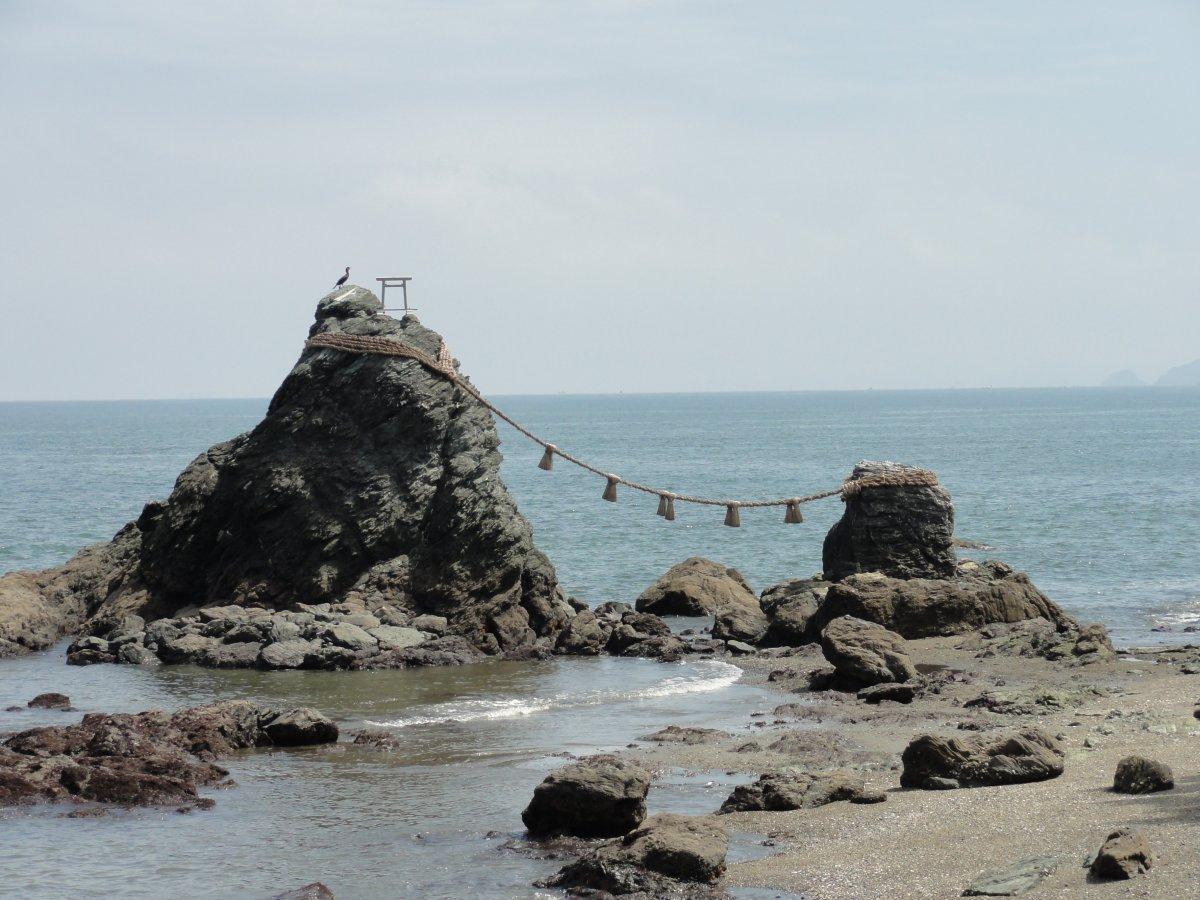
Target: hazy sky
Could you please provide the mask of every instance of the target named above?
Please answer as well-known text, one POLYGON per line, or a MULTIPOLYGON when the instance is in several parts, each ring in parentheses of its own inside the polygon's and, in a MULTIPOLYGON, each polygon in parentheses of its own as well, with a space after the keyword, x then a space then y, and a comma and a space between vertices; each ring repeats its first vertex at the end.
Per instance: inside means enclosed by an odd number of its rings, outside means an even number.
POLYGON ((485 393, 675 391, 1083 384, 1129 366, 1148 377, 1200 355, 1200 2, 1172 2, 652 2, 316 3, 0 2, 1 190, 0 399, 267 396, 297 357, 315 304, 347 264, 361 285, 387 274, 413 274, 413 299, 485 393))

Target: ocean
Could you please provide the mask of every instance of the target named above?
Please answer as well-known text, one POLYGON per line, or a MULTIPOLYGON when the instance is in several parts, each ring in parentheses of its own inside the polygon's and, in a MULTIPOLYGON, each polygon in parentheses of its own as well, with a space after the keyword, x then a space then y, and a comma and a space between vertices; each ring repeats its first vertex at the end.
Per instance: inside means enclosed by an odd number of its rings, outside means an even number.
MULTIPOLYGON (((597 659, 380 673, 244 672, 177 667, 64 666, 62 645, 45 653, 0 662, 0 710, 48 689, 65 691, 83 712, 173 708, 232 697, 317 706, 349 730, 368 724, 392 729, 405 745, 391 754, 347 746, 244 754, 226 763, 239 787, 214 793, 216 808, 186 816, 159 810, 126 810, 101 818, 68 818, 55 806, 0 811, 0 893, 15 896, 263 896, 320 879, 340 897, 486 898, 534 896, 529 883, 558 867, 503 848, 521 833, 519 813, 537 782, 568 753, 615 749, 666 723, 744 729, 748 711, 769 712, 775 701, 728 663, 597 659)), ((1200 618, 1200 389, 1062 389, 688 395, 496 397, 499 406, 559 446, 625 477, 680 492, 745 498, 804 494, 836 486, 859 459, 892 459, 935 469, 955 500, 958 535, 991 548, 969 554, 1009 561, 1077 618, 1106 623, 1119 645, 1184 640, 1183 628, 1200 618)), ((178 471, 206 446, 254 426, 266 400, 0 404, 0 572, 59 564, 84 544, 107 539, 150 499, 166 496, 178 471)), ((782 510, 743 510, 741 529, 723 527, 723 509, 680 505, 675 523, 655 517, 655 498, 624 491, 615 505, 600 500, 604 480, 559 462, 551 473, 535 467, 541 451, 502 424, 503 476, 569 592, 588 601, 631 600, 667 567, 693 554, 738 567, 756 588, 820 571, 821 539, 841 510, 836 498, 806 505, 804 524, 784 525, 782 510)), ((719 805, 734 780, 725 773, 667 772, 650 792, 651 811, 707 812, 719 805)), ((0 732, 72 720, 73 714, 25 710, 0 714, 0 732)), ((764 851, 754 835, 734 835, 733 860, 764 851)))

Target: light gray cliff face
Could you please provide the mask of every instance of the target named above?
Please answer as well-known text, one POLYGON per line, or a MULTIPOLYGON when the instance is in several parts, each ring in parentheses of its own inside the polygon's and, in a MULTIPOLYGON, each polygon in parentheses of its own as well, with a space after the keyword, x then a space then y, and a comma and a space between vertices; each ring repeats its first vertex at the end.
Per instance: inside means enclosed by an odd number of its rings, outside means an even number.
MULTIPOLYGON (((447 617, 451 629, 485 652, 518 649, 554 637, 571 614, 549 560, 534 547, 531 528, 499 478, 498 436, 489 411, 447 379, 409 358, 352 354, 328 348, 306 348, 277 391, 263 420, 252 431, 207 449, 182 472, 166 502, 148 504, 125 542, 136 541, 136 564, 108 574, 117 582, 89 598, 85 628, 97 632, 130 613, 152 620, 209 603, 285 609, 297 604, 345 603, 375 611, 385 606, 399 622, 424 613, 447 617)), ((399 321, 383 314, 376 296, 352 284, 321 299, 310 334, 334 332, 395 338, 436 356, 442 339, 411 316, 399 321)))

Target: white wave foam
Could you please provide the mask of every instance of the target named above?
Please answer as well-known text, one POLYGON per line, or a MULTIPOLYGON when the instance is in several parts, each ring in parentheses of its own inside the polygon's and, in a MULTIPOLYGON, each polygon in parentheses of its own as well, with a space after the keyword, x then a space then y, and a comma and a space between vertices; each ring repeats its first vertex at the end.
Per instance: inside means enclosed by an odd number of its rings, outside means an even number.
POLYGON ((366 722, 371 726, 397 728, 521 717, 551 710, 576 708, 608 704, 631 703, 676 695, 716 691, 734 684, 743 673, 737 666, 719 661, 711 660, 690 664, 694 670, 691 674, 668 678, 654 685, 634 690, 603 690, 572 694, 563 693, 541 697, 453 701, 430 705, 411 715, 389 720, 366 722))

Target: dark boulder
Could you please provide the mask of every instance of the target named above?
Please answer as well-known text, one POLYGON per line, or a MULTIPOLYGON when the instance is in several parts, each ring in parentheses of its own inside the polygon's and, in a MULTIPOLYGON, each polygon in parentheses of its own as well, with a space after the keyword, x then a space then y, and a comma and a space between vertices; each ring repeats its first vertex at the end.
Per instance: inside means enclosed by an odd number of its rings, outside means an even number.
POLYGON ((1143 834, 1136 829, 1122 828, 1110 833, 1090 866, 1091 874, 1098 879, 1111 880, 1124 880, 1149 872, 1155 861, 1155 856, 1143 834))
MULTIPOLYGON (((87 549, 59 570, 0 579, 0 654, 44 646, 64 631, 81 625, 90 634, 106 633, 133 614, 151 623, 165 617, 179 618, 185 607, 229 606, 287 610, 300 603, 356 604, 374 619, 405 622, 426 614, 446 619, 448 631, 463 636, 480 651, 494 655, 555 636, 574 613, 558 585, 552 565, 533 545, 531 529, 499 478, 498 436, 490 412, 454 383, 408 357, 349 353, 326 347, 308 347, 275 393, 265 416, 251 431, 209 448, 182 471, 168 500, 151 504, 109 544, 87 549)), ((345 334, 399 341, 436 358, 442 339, 411 316, 393 320, 370 291, 350 285, 320 300, 310 334, 345 334)), ((224 648, 220 636, 206 630, 152 647, 163 660, 197 662, 202 665, 258 665, 252 645, 281 642, 249 626, 224 648), (204 638, 215 643, 198 651, 189 646, 204 638)), ((349 667, 356 657, 382 652, 373 636, 331 633, 307 636, 342 648, 333 667, 349 667)), ((76 662, 117 660, 120 644, 108 650, 81 648, 76 662)))
POLYGON ((650 773, 638 765, 610 754, 583 758, 549 775, 535 790, 531 801, 522 814, 522 819, 531 835, 569 834, 581 837, 607 837, 625 834, 642 822, 646 814, 646 799, 651 779, 650 773))
POLYGON ((1141 756, 1131 755, 1119 760, 1115 773, 1113 787, 1114 792, 1129 794, 1143 794, 1169 790, 1175 786, 1172 770, 1167 765, 1141 756))
POLYGON ((901 786, 911 788, 938 789, 1012 784, 1041 781, 1057 777, 1063 773, 1063 758, 1055 739, 1039 728, 1029 728, 1013 733, 986 733, 967 738, 920 735, 903 750, 901 786))
POLYGON ((1011 623, 1040 618, 1049 621, 1059 632, 1079 628, 1074 620, 1033 585, 1026 576, 997 561, 981 564, 963 563, 955 577, 935 579, 899 579, 876 573, 855 574, 831 585, 814 619, 819 626, 839 616, 849 615, 879 624, 909 639, 963 634, 993 623, 1011 623))
POLYGON ((270 900, 334 900, 334 894, 327 886, 320 882, 314 882, 298 888, 274 895, 270 900))
POLYGON ((724 875, 728 841, 727 831, 710 817, 693 817, 664 813, 649 817, 641 827, 620 838, 607 842, 566 867, 547 884, 574 891, 598 891, 617 896, 632 895, 667 898, 698 895, 686 891, 686 885, 713 885, 724 875))
POLYGON ((760 605, 768 620, 767 630, 759 643, 767 646, 800 646, 819 640, 818 613, 831 584, 821 578, 793 579, 767 588, 760 597, 760 605))
POLYGON ((319 712, 310 708, 296 708, 282 711, 264 720, 261 726, 272 745, 284 747, 305 746, 337 742, 339 731, 337 725, 331 720, 319 712))
POLYGON ((720 808, 719 813, 751 811, 781 811, 814 808, 838 801, 848 801, 854 803, 876 803, 886 800, 886 794, 867 788, 860 775, 838 771, 813 774, 800 771, 786 771, 762 774, 755 783, 737 786, 720 808))
POLYGON ((48 692, 37 695, 27 703, 27 708, 66 710, 71 710, 70 698, 64 694, 52 692, 48 692))
POLYGON ((849 480, 864 479, 867 485, 873 479, 882 483, 851 491, 844 496, 845 508, 843 515, 827 534, 823 547, 824 578, 835 581, 860 572, 876 572, 896 578, 944 578, 954 576, 956 559, 953 543, 954 509, 949 494, 924 470, 889 462, 861 462, 853 470, 849 480), (933 483, 888 484, 904 480, 933 483))
POLYGON ((882 702, 893 702, 903 704, 910 704, 916 697, 916 686, 910 681, 909 683, 883 683, 864 688, 858 691, 856 695, 858 699, 870 704, 878 704, 882 702))
POLYGON ((830 621, 821 634, 822 650, 827 660, 834 666, 839 680, 846 684, 859 687, 895 682, 907 682, 917 679, 918 673, 906 652, 906 642, 901 636, 879 625, 849 616, 845 616, 830 621))
POLYGON ((638 597, 635 604, 637 610, 662 615, 699 616, 714 616, 723 610, 745 606, 758 608, 758 600, 743 576, 736 570, 700 557, 692 557, 674 566, 638 597))

